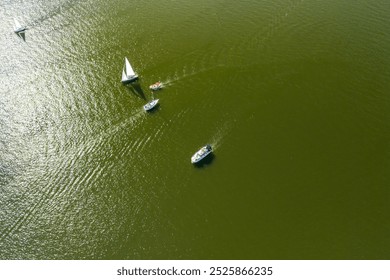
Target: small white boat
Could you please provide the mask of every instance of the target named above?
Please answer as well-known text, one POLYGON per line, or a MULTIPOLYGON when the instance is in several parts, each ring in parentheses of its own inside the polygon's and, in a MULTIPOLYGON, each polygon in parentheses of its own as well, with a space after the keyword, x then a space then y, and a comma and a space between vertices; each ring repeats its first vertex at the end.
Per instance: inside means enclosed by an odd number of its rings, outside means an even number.
POLYGON ((153 109, 157 104, 159 100, 160 99, 153 99, 153 100, 144 105, 143 107, 145 111, 149 111, 153 109))
POLYGON ((122 80, 121 78, 122 83, 129 83, 134 81, 138 79, 138 76, 134 71, 129 62, 127 58, 125 56, 125 65, 122 71, 122 80))
POLYGON ((212 148, 211 145, 207 144, 207 145, 203 147, 194 154, 191 158, 191 163, 196 163, 202 160, 203 159, 212 152, 212 148))
POLYGON ((15 17, 14 20, 14 31, 15 33, 19 33, 23 32, 27 29, 26 27, 21 25, 15 17))
POLYGON ((161 89, 163 86, 163 84, 159 81, 155 83, 149 86, 149 88, 152 90, 156 90, 154 91, 161 89))

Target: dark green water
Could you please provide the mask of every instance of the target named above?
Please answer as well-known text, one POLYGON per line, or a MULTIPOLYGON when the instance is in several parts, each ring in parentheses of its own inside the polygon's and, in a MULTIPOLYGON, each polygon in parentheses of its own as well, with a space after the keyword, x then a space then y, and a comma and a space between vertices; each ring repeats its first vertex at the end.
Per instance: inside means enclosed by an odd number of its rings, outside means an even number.
POLYGON ((154 1, 96 0, 47 2, 41 0, 2 1, 0 8, 0 213, 0 259, 390 259, 390 2, 385 0, 329 1, 310 0, 244 1, 154 1), (190 162, 191 154, 207 143, 214 145, 214 156, 202 167, 193 167, 190 162), (136 85, 127 87, 120 83, 123 60, 126 55, 141 78, 136 85), (166 87, 153 95, 161 100, 158 109, 149 115, 141 107, 152 98, 147 86, 159 80, 163 81, 166 87), (13 33, 13 17, 30 27, 23 39, 13 33))

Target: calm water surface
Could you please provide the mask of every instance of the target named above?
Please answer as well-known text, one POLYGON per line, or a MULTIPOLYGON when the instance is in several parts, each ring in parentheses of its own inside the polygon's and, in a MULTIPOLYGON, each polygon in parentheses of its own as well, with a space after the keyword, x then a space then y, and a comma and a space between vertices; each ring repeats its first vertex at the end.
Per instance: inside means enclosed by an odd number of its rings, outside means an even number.
POLYGON ((182 1, 68 0, 49 1, 38 0, 0 1, 0 191, 0 259, 390 259, 390 2, 386 0, 329 1, 311 0, 182 1), (205 143, 213 144, 215 154, 203 166, 195 167, 190 164, 190 156, 205 143), (132 86, 122 86, 120 80, 125 55, 141 78, 132 86), (29 27, 23 38, 13 33, 13 17, 29 27), (160 99, 160 107, 149 115, 141 107, 154 97, 160 99), (152 96, 147 86, 159 80, 165 84, 165 88, 152 96))

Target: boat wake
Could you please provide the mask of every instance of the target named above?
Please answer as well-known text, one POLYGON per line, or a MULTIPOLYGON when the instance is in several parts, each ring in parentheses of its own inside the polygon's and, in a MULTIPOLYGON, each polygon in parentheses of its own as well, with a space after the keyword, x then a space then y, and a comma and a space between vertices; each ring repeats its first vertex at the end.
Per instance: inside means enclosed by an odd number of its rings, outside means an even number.
POLYGON ((163 87, 170 86, 175 84, 181 81, 186 79, 197 75, 211 70, 217 67, 218 67, 218 65, 216 66, 208 67, 200 69, 195 69, 195 68, 189 71, 185 66, 181 72, 181 73, 177 71, 170 77, 169 77, 164 81, 165 80, 160 81, 163 83, 163 87))
POLYGON ((211 144, 214 151, 216 150, 222 145, 223 141, 231 130, 233 126, 231 121, 227 121, 219 128, 215 134, 211 139, 210 144, 211 144))
POLYGON ((165 80, 163 80, 161 81, 162 85, 161 88, 169 87, 169 86, 173 85, 174 81, 169 79, 165 80))

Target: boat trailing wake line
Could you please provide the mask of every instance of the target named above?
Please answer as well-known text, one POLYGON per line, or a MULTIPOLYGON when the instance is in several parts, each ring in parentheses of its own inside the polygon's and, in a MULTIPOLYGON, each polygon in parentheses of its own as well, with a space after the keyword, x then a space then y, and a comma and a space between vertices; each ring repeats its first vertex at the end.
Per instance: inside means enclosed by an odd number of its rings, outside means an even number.
MULTIPOLYGON (((87 192, 90 187, 78 189, 77 185, 89 186, 93 186, 92 178, 99 178, 107 168, 114 168, 110 165, 96 166, 96 168, 82 172, 83 168, 79 168, 78 163, 83 162, 89 162, 95 159, 91 155, 94 151, 102 148, 113 137, 117 136, 119 131, 127 131, 123 129, 131 123, 137 122, 141 118, 145 116, 142 109, 140 107, 139 110, 116 125, 112 126, 111 129, 104 131, 97 135, 87 134, 84 141, 68 150, 63 154, 59 154, 55 163, 57 167, 53 173, 34 173, 36 179, 28 182, 28 186, 32 186, 43 180, 47 181, 47 188, 43 190, 37 189, 33 194, 30 188, 25 188, 29 190, 22 194, 26 201, 32 201, 31 205, 24 213, 14 220, 4 229, 0 231, 0 241, 7 238, 22 227, 28 226, 37 219, 42 208, 56 211, 56 205, 50 205, 50 201, 55 197, 60 196, 65 196, 69 199, 87 192), (68 170, 72 175, 75 171, 79 176, 70 176, 66 182, 62 181, 64 177, 57 176, 58 172, 63 171, 68 170), (36 201, 33 197, 39 197, 36 201)), ((146 139, 142 145, 144 145, 151 139, 146 139)), ((9 204, 5 206, 8 208, 13 204, 9 204)), ((129 145, 124 148, 127 152, 129 145)))
POLYGON ((119 123, 113 126, 107 131, 104 134, 104 136, 108 137, 112 135, 116 135, 119 131, 123 130, 127 125, 136 123, 138 121, 142 118, 144 118, 143 110, 142 108, 138 108, 136 112, 135 112, 119 123))
POLYGON ((214 69, 218 67, 220 67, 220 65, 215 65, 217 66, 212 66, 200 69, 200 70, 193 69, 191 72, 188 72, 185 67, 183 68, 182 73, 180 73, 177 71, 172 75, 174 76, 168 77, 169 78, 165 81, 162 81, 163 85, 165 86, 169 86, 175 84, 175 83, 190 77, 192 77, 201 73, 203 73, 214 69))
POLYGON ((174 81, 169 79, 165 80, 161 80, 160 83, 162 84, 161 87, 161 88, 165 88, 165 87, 173 85, 174 81))
POLYGON ((210 143, 212 146, 214 151, 218 149, 222 144, 224 140, 227 136, 228 134, 231 130, 233 126, 231 121, 226 121, 216 132, 212 137, 210 143))

